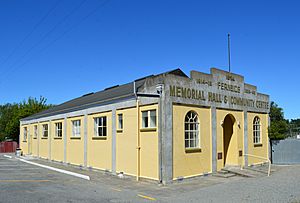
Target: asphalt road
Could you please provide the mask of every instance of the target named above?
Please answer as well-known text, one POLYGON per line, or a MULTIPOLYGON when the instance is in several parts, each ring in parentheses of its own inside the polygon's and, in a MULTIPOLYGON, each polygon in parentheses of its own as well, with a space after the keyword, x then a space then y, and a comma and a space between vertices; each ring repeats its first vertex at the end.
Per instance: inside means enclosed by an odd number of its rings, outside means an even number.
POLYGON ((90 181, 49 170, 26 163, 14 158, 7 158, 0 154, 0 202, 148 202, 152 201, 165 202, 294 202, 292 203, 300 202, 300 166, 288 166, 276 167, 276 172, 272 173, 270 177, 248 178, 237 177, 229 178, 222 178, 210 176, 198 178, 166 186, 160 186, 154 183, 144 182, 137 182, 133 179, 129 178, 123 179, 101 172, 83 170, 70 166, 65 166, 43 160, 31 160, 31 161, 84 174, 90 175, 91 179, 90 181))

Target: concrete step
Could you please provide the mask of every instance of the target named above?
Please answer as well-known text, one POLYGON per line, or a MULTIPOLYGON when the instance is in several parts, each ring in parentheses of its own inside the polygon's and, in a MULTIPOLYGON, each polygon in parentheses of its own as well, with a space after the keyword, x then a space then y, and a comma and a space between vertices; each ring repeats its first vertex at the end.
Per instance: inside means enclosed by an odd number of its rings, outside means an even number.
MULTIPOLYGON (((268 164, 261 164, 259 165, 253 165, 244 167, 245 169, 254 171, 266 174, 268 174, 269 166, 268 164)), ((273 169, 271 165, 271 171, 270 171, 271 173, 276 171, 273 166, 273 169)))
POLYGON ((250 178, 259 177, 265 176, 265 174, 263 173, 251 170, 244 168, 246 169, 242 169, 239 167, 226 167, 221 170, 223 170, 227 171, 231 173, 233 173, 237 175, 250 178))
POLYGON ((268 174, 268 169, 263 169, 251 167, 247 166, 249 167, 244 167, 244 170, 249 170, 254 171, 259 173, 268 174))
POLYGON ((228 178, 236 176, 236 174, 228 172, 229 171, 224 172, 226 171, 220 171, 213 174, 213 176, 217 177, 228 178))

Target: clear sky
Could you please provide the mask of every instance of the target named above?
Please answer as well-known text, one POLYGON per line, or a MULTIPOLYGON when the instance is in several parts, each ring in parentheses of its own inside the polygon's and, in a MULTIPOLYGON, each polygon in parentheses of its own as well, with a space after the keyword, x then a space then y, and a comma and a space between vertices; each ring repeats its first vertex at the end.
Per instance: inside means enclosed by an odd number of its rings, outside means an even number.
POLYGON ((284 109, 286 118, 300 118, 300 90, 300 22, 299 1, 259 1, 255 0, 239 1, 163 0, 49 0, 45 1, 37 0, 0 0, 0 7, 0 104, 22 101, 30 96, 35 97, 43 96, 47 98, 49 103, 58 104, 90 92, 94 92, 113 85, 126 83, 138 78, 152 74, 156 74, 180 67, 187 75, 191 69, 209 73, 210 66, 227 70, 227 33, 231 33, 231 56, 232 72, 245 76, 245 82, 259 86, 257 91, 271 95, 271 99, 284 109))

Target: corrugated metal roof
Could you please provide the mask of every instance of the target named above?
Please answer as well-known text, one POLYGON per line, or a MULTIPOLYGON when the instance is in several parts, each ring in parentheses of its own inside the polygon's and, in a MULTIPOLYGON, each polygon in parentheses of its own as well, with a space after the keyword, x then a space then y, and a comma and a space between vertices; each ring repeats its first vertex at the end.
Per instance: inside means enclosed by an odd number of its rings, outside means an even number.
MULTIPOLYGON (((99 106, 115 102, 121 100, 129 99, 134 97, 134 82, 133 82, 122 85, 117 85, 103 90, 95 93, 89 93, 82 96, 53 107, 44 111, 38 113, 25 118, 21 119, 21 121, 25 121, 29 120, 36 119, 43 117, 53 116, 54 115, 67 113, 75 111, 81 110, 92 107, 99 106)), ((136 86, 137 91, 144 83, 147 78, 153 77, 155 76, 151 75, 137 80, 135 80, 136 86)), ((165 73, 159 75, 166 74, 172 74, 187 77, 184 72, 179 69, 174 69, 176 70, 169 71, 165 73)))

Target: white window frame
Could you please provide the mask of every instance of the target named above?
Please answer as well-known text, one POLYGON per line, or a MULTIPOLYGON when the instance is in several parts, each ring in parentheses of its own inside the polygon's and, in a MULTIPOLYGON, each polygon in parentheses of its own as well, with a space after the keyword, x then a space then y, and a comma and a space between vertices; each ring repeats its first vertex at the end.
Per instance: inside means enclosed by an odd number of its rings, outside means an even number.
POLYGON ((23 130, 23 141, 27 141, 28 135, 28 127, 24 127, 23 130))
POLYGON ((42 136, 46 138, 47 137, 49 136, 49 125, 47 124, 43 124, 42 127, 42 136))
POLYGON ((37 138, 38 132, 38 125, 35 125, 33 126, 34 130, 34 138, 37 138))
POLYGON ((73 120, 72 123, 72 137, 81 137, 81 121, 80 119, 78 120, 73 120))
POLYGON ((156 128, 157 126, 157 118, 156 109, 154 109, 150 110, 142 111, 142 128, 156 128), (154 121, 153 119, 154 117, 154 121))
POLYGON ((55 136, 61 138, 62 136, 62 122, 59 122, 55 123, 55 136))
POLYGON ((184 120, 184 143, 185 149, 200 149, 201 144, 200 141, 200 127, 199 118, 197 113, 193 111, 190 111, 186 113, 184 120))
POLYGON ((119 114, 118 115, 118 130, 123 130, 124 125, 123 114, 121 113, 119 114))
POLYGON ((253 120, 253 143, 256 144, 261 144, 261 125, 260 118, 257 116, 255 116, 253 120))
POLYGON ((95 117, 94 120, 94 137, 107 137, 107 116, 103 116, 99 117, 95 117))

